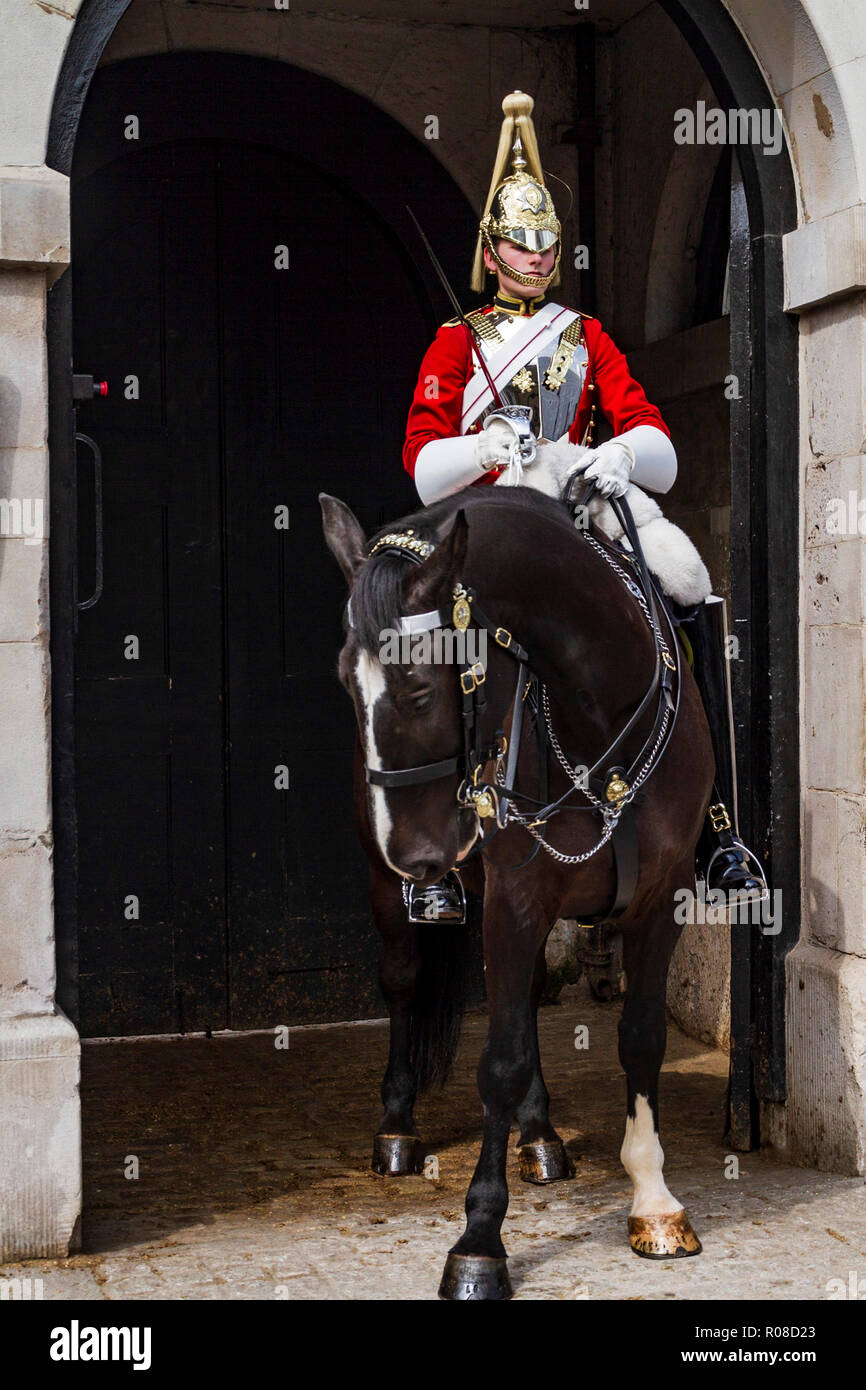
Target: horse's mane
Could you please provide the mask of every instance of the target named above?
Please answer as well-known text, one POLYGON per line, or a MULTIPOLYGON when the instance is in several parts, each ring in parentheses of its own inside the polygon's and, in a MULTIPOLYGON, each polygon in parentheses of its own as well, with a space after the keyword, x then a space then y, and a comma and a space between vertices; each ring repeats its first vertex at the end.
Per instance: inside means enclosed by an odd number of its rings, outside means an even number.
MULTIPOLYGON (((485 488, 465 489, 381 527, 369 538, 368 547, 387 533, 404 531, 411 527, 419 539, 436 542, 449 530, 449 525, 460 509, 470 513, 481 508, 494 508, 503 512, 503 545, 507 545, 506 528, 510 520, 525 520, 527 512, 553 520, 561 527, 566 543, 573 544, 576 538, 568 511, 563 503, 529 487, 485 488)), ((383 629, 397 629, 404 606, 403 589, 412 565, 399 555, 380 554, 367 561, 357 572, 351 597, 352 621, 361 645, 372 654, 379 653, 383 629)))

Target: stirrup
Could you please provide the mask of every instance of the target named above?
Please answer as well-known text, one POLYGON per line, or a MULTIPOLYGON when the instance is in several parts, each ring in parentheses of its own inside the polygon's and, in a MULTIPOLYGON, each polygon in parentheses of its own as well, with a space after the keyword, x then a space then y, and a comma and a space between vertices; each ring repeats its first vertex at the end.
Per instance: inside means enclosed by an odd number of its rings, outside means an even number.
POLYGON ((738 895, 734 902, 750 903, 755 902, 768 902, 770 898, 769 889, 763 867, 755 854, 737 837, 732 835, 729 844, 718 846, 713 852, 704 870, 704 878, 707 894, 722 892, 729 896, 726 889, 712 887, 711 878, 713 866, 720 857, 739 851, 743 867, 749 878, 757 881, 758 886, 757 891, 752 888, 731 888, 730 892, 738 895), (756 872, 752 872, 746 865, 750 859, 754 865, 756 872))
POLYGON ((403 895, 410 923, 416 924, 445 923, 460 925, 466 924, 466 894, 460 875, 456 870, 449 870, 444 878, 424 888, 418 888, 413 883, 410 887, 403 880, 403 895))

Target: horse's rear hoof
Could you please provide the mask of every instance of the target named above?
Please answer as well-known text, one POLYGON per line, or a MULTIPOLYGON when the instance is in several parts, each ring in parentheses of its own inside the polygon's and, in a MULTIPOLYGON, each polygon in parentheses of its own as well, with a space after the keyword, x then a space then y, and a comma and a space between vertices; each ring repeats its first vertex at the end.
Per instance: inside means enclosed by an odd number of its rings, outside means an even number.
POLYGON ((506 1259, 471 1255, 451 1254, 447 1258, 438 1293, 440 1299, 459 1301, 504 1301, 514 1296, 508 1272, 506 1259))
POLYGON ((679 1258, 700 1254, 702 1247, 683 1209, 671 1214, 642 1217, 629 1216, 628 1221, 629 1241, 633 1251, 644 1258, 653 1259, 679 1258))
POLYGON ((553 1141, 537 1141, 519 1146, 518 1150, 520 1179, 538 1185, 574 1178, 574 1168, 560 1139, 553 1141))
POLYGON ((374 1138, 373 1152, 371 1165, 374 1172, 388 1176, 403 1176, 423 1173, 425 1153, 423 1142, 416 1136, 386 1135, 377 1134, 374 1138))

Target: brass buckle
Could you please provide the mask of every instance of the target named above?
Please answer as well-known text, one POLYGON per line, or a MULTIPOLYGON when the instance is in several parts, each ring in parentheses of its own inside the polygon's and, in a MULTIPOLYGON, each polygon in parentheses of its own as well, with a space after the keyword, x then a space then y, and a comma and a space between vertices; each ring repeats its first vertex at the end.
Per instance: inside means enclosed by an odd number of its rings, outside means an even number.
POLYGON ((511 632, 503 627, 498 627, 495 632, 494 637, 499 645, 506 649, 510 646, 513 639, 511 632))
POLYGON ((477 661, 467 670, 460 673, 460 680, 461 688, 464 694, 468 694, 472 692, 486 680, 486 672, 481 662, 477 661))
POLYGON ((708 812, 711 822, 712 828, 715 833, 732 829, 732 824, 727 809, 724 804, 720 802, 709 807, 708 812))
POLYGON ((669 669, 676 670, 676 664, 669 652, 666 649, 662 651, 662 659, 669 669))

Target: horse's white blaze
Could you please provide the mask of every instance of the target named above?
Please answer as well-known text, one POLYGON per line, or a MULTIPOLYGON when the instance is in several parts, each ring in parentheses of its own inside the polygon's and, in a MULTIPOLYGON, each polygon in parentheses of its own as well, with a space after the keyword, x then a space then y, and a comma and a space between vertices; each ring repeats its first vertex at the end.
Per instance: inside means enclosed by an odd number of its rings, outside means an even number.
POLYGON ((634 1185, 634 1195, 631 1216, 647 1216, 669 1214, 682 1209, 682 1205, 668 1190, 663 1177, 664 1153, 655 1128, 652 1111, 647 1098, 640 1095, 636 1097, 635 1118, 627 1117, 625 1136, 621 1151, 621 1160, 634 1185))
MULTIPOLYGON (((368 652, 360 650, 356 665, 355 674, 364 712, 363 740, 367 765, 376 770, 383 769, 375 735, 375 706, 387 688, 381 663, 368 652)), ((388 856, 388 849, 393 823, 387 803, 385 788, 367 784, 371 802, 372 829, 382 856, 391 868, 405 878, 410 877, 395 867, 388 856)))

